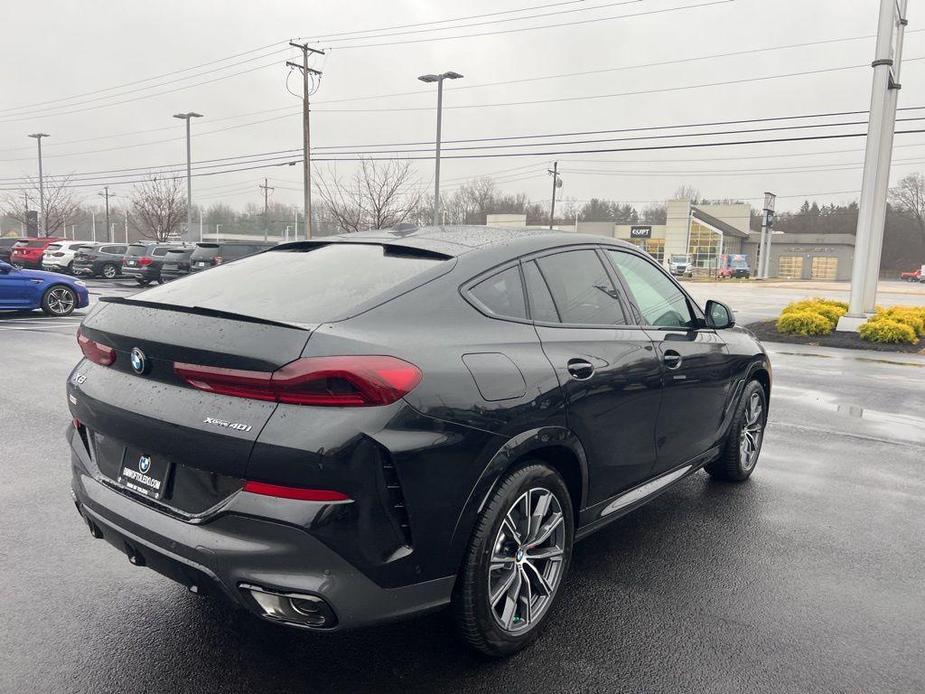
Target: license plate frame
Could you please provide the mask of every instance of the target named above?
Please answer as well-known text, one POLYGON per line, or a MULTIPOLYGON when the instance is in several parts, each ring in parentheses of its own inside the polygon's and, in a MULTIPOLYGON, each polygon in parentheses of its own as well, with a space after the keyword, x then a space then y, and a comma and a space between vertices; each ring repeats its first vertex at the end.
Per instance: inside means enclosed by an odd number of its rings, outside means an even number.
POLYGON ((160 501, 165 497, 174 464, 162 456, 145 453, 137 449, 125 448, 116 482, 124 488, 132 492, 148 498, 160 501))

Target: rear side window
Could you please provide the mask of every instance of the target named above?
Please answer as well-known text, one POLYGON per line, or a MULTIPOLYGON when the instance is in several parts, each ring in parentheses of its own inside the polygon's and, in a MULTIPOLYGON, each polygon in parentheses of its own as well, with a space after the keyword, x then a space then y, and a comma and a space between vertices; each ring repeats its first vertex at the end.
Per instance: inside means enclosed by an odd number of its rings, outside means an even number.
POLYGON ((150 301, 208 308, 284 322, 313 323, 337 319, 350 315, 353 309, 405 283, 408 289, 416 287, 415 278, 425 281, 424 273, 437 268, 449 259, 445 256, 378 244, 335 243, 306 250, 276 251, 251 256, 232 263, 219 265, 208 272, 194 273, 182 282, 166 284, 144 292, 139 298, 150 301))
POLYGON ((126 250, 126 246, 108 246, 100 248, 100 252, 111 254, 124 254, 126 250))
POLYGON ((557 323, 560 319, 548 287, 535 261, 531 261, 524 264, 524 273, 532 320, 557 323))
POLYGON ((693 327, 694 323, 686 297, 678 288, 662 271, 646 260, 631 253, 609 250, 605 253, 622 276, 634 298, 644 319, 649 325, 661 327, 693 327))
POLYGON ((494 275, 472 287, 469 291, 470 295, 480 304, 496 316, 522 319, 526 319, 526 309, 520 273, 516 265, 494 275))
POLYGON ((562 322, 567 324, 608 325, 618 325, 627 324, 618 294, 596 252, 592 250, 575 250, 542 257, 537 262, 551 293, 562 322))

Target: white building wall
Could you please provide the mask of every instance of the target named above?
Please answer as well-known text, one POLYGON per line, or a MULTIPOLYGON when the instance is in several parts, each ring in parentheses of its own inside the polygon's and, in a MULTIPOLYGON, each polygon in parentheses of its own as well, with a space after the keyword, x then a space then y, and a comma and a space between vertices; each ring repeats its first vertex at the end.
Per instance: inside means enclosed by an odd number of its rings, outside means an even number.
POLYGON ((666 262, 673 254, 688 254, 688 237, 690 213, 690 201, 686 199, 668 200, 665 231, 665 256, 666 262))

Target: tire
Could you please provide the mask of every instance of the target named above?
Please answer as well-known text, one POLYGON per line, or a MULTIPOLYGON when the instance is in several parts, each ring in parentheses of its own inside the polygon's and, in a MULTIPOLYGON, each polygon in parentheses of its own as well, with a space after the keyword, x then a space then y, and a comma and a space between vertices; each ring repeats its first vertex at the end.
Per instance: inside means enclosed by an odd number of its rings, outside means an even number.
POLYGON ((140 286, 146 286, 148 285, 150 281, 146 279, 136 278, 136 283, 140 286))
POLYGON ((105 263, 101 269, 101 274, 103 278, 108 279, 115 279, 119 274, 119 270, 114 264, 110 263, 105 263))
POLYGON ((734 420, 731 425, 720 457, 706 466, 706 471, 713 477, 720 480, 735 482, 741 482, 749 478, 756 466, 761 449, 767 418, 767 397, 763 387, 758 381, 752 380, 745 386, 734 420))
POLYGON ((43 295, 41 307, 44 313, 49 316, 62 317, 70 315, 76 307, 77 301, 76 293, 71 289, 63 285, 53 285, 43 295))
POLYGON ((478 518, 454 589, 453 604, 454 622, 462 638, 476 651, 492 657, 506 657, 528 646, 538 637, 549 621, 569 567, 574 534, 572 506, 568 490, 560 475, 550 467, 537 461, 532 461, 504 477, 478 518), (532 513, 545 509, 538 523, 525 515, 524 510, 529 503, 532 513), (492 605, 491 592, 498 596, 492 605), (528 519, 535 525, 531 530, 527 524, 528 519))

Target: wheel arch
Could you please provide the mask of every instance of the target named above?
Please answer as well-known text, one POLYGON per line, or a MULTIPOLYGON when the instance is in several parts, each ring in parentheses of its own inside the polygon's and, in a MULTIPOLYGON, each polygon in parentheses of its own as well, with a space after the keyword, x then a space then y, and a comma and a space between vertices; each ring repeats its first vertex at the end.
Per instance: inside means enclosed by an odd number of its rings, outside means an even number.
POLYGON ((506 473, 515 469, 528 460, 540 460, 556 470, 563 478, 572 498, 573 516, 577 527, 580 509, 584 507, 588 491, 588 465, 584 448, 575 433, 563 426, 548 426, 529 430, 510 438, 493 454, 470 493, 457 521, 450 544, 448 562, 454 571, 458 568, 468 543, 477 517, 506 473))

